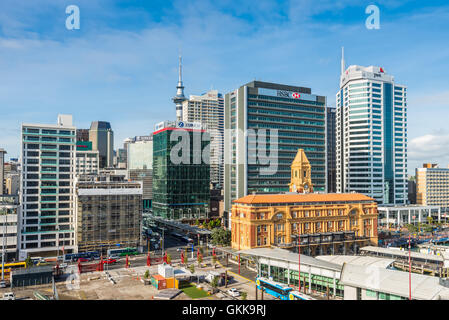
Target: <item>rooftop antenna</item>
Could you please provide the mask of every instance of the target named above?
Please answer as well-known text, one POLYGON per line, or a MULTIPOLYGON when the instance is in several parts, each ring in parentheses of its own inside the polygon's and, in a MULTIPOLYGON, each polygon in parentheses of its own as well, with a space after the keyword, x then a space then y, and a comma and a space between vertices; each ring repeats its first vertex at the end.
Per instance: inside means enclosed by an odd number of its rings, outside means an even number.
POLYGON ((340 48, 342 49, 341 58, 341 75, 343 75, 345 70, 345 66, 344 53, 344 47, 340 48))

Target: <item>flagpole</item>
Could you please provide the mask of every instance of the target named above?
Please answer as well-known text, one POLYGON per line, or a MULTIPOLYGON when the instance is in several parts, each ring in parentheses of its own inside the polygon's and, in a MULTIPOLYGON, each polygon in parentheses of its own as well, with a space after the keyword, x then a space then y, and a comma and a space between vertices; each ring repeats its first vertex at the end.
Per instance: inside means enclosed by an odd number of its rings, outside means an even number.
POLYGON ((412 300, 411 295, 411 235, 409 231, 409 300, 412 300))

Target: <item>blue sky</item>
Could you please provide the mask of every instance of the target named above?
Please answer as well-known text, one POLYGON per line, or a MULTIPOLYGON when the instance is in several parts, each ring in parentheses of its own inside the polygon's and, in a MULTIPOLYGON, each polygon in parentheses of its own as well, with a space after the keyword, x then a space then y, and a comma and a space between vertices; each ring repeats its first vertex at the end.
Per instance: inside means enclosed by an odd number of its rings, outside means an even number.
POLYGON ((171 100, 177 81, 177 55, 182 52, 184 65, 183 74, 186 94, 200 94, 212 88, 226 93, 254 79, 310 87, 313 93, 327 96, 329 105, 335 106, 335 94, 338 90, 341 46, 345 47, 347 65, 380 65, 400 83, 408 86, 409 173, 424 162, 434 162, 445 168, 449 163, 449 40, 449 4, 445 1, 337 1, 299 0, 295 1, 245 0, 175 0, 127 1, 85 0, 2 0, 0 6, 0 146, 6 149, 10 157, 18 156, 20 148, 20 126, 21 122, 55 123, 58 112, 73 114, 76 127, 88 128, 93 120, 110 121, 115 134, 115 147, 121 147, 124 138, 151 133, 156 122, 175 118, 175 107, 171 100), (65 7, 76 4, 80 9, 81 25, 80 30, 67 30, 65 7), (367 30, 365 9, 370 3, 380 7, 380 30, 367 30))

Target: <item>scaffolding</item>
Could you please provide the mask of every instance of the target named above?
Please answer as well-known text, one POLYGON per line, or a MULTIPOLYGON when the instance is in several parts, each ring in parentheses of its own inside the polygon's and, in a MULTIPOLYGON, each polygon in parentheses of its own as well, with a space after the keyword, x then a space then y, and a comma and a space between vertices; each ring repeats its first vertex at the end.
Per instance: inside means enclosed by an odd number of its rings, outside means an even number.
POLYGON ((77 243, 79 252, 98 251, 103 254, 109 249, 118 245, 122 247, 138 247, 141 242, 142 198, 142 184, 139 182, 118 182, 104 181, 100 182, 96 181, 87 183, 83 182, 77 184, 77 243))

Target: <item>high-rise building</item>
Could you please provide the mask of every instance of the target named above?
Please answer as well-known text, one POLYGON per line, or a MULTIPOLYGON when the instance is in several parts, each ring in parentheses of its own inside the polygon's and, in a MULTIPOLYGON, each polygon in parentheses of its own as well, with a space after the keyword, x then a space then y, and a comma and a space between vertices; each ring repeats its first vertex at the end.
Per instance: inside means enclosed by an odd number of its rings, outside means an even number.
POLYGON ((437 205, 445 208, 449 208, 449 168, 439 168, 437 164, 424 163, 422 168, 416 168, 416 204, 423 205, 437 205))
POLYGON ((224 184, 224 199, 225 211, 229 213, 231 208, 231 201, 252 193, 270 193, 287 192, 290 179, 290 166, 297 153, 298 148, 302 148, 306 154, 311 166, 311 177, 315 192, 323 192, 327 191, 326 180, 327 176, 326 167, 326 97, 313 94, 310 88, 301 87, 256 81, 252 81, 225 95, 225 127, 224 150, 225 163, 224 184), (264 153, 260 154, 262 149, 267 149, 266 155, 271 163, 265 164, 264 153), (272 140, 270 135, 275 134, 277 129, 277 138, 272 140), (265 171, 273 164, 275 173, 271 170, 265 171), (262 134, 266 128, 266 139, 262 134), (273 157, 268 155, 272 152, 276 152, 273 157))
POLYGON ((223 170, 224 134, 224 100, 222 95, 216 90, 210 90, 210 91, 200 96, 190 95, 189 99, 184 101, 182 105, 183 116, 181 120, 189 122, 200 122, 203 126, 210 134, 211 139, 210 146, 210 164, 211 182, 217 183, 223 187, 223 170))
POLYGON ((80 141, 85 142, 89 141, 89 129, 77 129, 76 132, 76 141, 80 141))
POLYGON ((337 141, 337 192, 359 192, 374 198, 378 203, 387 204, 405 204, 407 200, 407 110, 406 87, 395 83, 394 77, 386 73, 382 67, 373 66, 367 67, 352 65, 345 70, 344 58, 342 58, 340 85, 340 91, 336 94, 337 106, 337 127, 336 131, 337 141))
POLYGON ((152 190, 153 186, 153 135, 148 136, 137 136, 130 140, 126 143, 127 149, 127 166, 129 174, 129 179, 133 181, 140 181, 143 185, 143 192, 142 199, 144 212, 150 209, 152 204, 153 194, 152 190))
POLYGON ((88 141, 77 141, 76 146, 76 152, 75 173, 76 175, 99 174, 99 150, 92 150, 92 142, 88 141))
POLYGON ((142 218, 142 186, 140 182, 131 182, 116 178, 112 179, 107 175, 87 175, 77 178, 75 203, 76 211, 76 244, 79 252, 95 251, 99 251, 105 254, 107 249, 114 247, 119 244, 123 247, 131 247, 136 248, 141 244, 142 218))
MULTIPOLYGON (((1 261, 1 256, 4 248, 5 255, 4 258, 5 262, 10 261, 17 258, 17 248, 18 232, 18 217, 20 209, 19 199, 17 195, 13 196, 9 195, 0 195, 0 263, 1 261)), ((1 270, 1 264, 0 267, 1 270)))
POLYGON ((109 122, 101 121, 93 121, 91 125, 89 132, 89 139, 92 143, 92 150, 98 150, 100 159, 100 168, 108 168, 113 166, 114 150, 114 139, 113 132, 111 126, 109 122))
POLYGON ((328 185, 327 192, 332 193, 336 193, 336 108, 329 107, 325 110, 327 110, 327 183, 328 185))
POLYGON ((45 256, 54 255, 64 247, 66 253, 72 252, 75 248, 74 223, 75 217, 73 205, 74 189, 76 128, 72 125, 72 115, 59 115, 57 125, 33 124, 22 124, 22 181, 20 189, 22 206, 19 221, 20 234, 19 239, 20 250, 31 255, 45 256))
POLYGON ((181 121, 182 119, 183 114, 182 107, 184 101, 187 100, 184 95, 184 88, 182 80, 182 59, 180 55, 179 57, 179 63, 178 78, 177 91, 176 96, 172 99, 176 106, 176 117, 177 121, 181 121))
POLYGON ((207 220, 209 216, 210 188, 210 168, 207 157, 209 152, 209 144, 210 138, 208 133, 202 129, 200 123, 177 122, 165 121, 156 125, 153 135, 153 214, 167 219, 180 220, 191 223, 197 220, 207 220))

